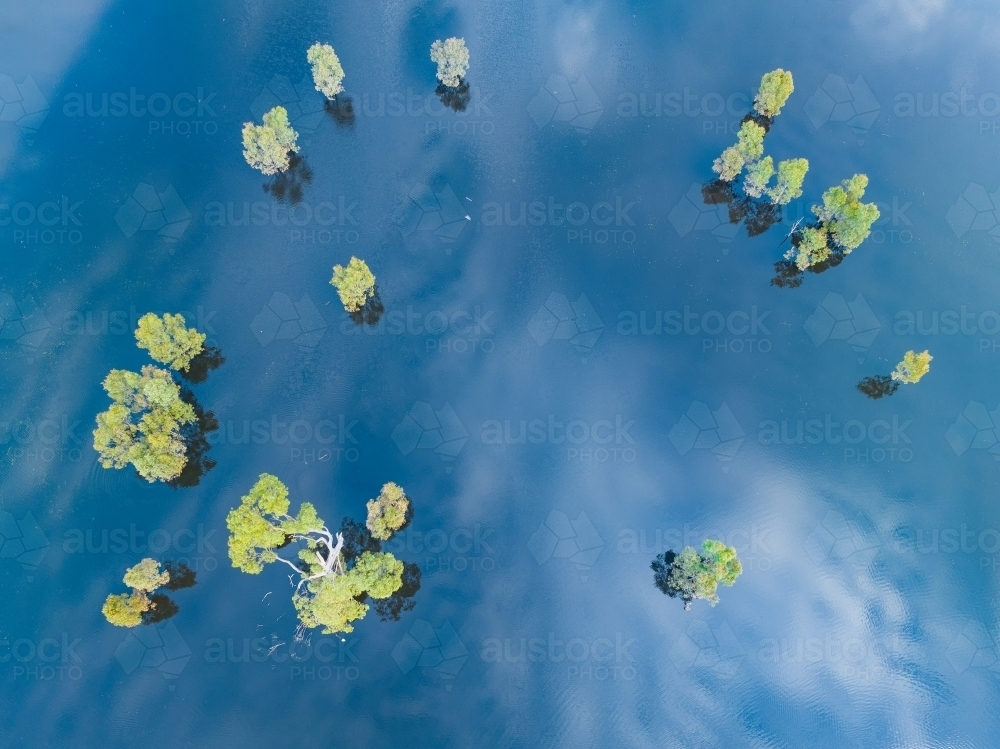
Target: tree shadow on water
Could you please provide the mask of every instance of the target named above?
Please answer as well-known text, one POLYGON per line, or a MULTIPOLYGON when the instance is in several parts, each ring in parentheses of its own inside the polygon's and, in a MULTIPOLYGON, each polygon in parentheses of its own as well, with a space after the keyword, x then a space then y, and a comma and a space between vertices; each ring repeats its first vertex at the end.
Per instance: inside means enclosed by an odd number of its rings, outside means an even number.
POLYGON ((169 582, 162 587, 173 591, 193 587, 196 583, 196 572, 187 565, 183 563, 177 563, 170 561, 164 563, 165 570, 169 575, 169 582))
POLYGON ((198 402, 192 391, 185 388, 181 390, 181 399, 194 409, 196 417, 195 422, 184 426, 180 432, 185 445, 187 461, 180 475, 167 483, 174 488, 190 488, 198 485, 203 475, 215 467, 216 461, 207 456, 211 446, 207 438, 208 434, 217 430, 219 423, 213 412, 205 410, 198 402))
POLYGON ((898 390, 900 383, 887 375, 879 375, 864 378, 856 385, 857 389, 868 397, 875 400, 892 395, 898 390))
POLYGON ((706 205, 727 205, 729 222, 738 225, 742 220, 748 236, 753 237, 764 233, 782 220, 782 208, 766 198, 754 198, 750 196, 738 194, 734 183, 718 179, 702 186, 702 197, 706 205))
POLYGON ((462 79, 457 87, 448 87, 443 84, 439 84, 435 91, 442 104, 456 112, 464 112, 469 104, 471 97, 469 83, 462 79))
POLYGON ((381 300, 378 288, 376 285, 373 296, 369 297, 365 304, 361 309, 349 312, 349 315, 356 325, 361 325, 365 324, 373 326, 378 324, 382 315, 385 310, 381 300))
MULTIPOLYGON (((774 263, 775 275, 771 280, 769 284, 781 288, 795 288, 801 286, 805 271, 799 268, 793 260, 785 259, 774 263)), ((842 263, 845 256, 842 250, 835 247, 827 259, 808 267, 806 271, 816 274, 822 273, 842 263)), ((798 234, 793 237, 793 245, 797 246, 798 234)))
POLYGON ((338 95, 334 100, 326 100, 324 106, 325 111, 334 121, 338 127, 348 129, 354 129, 356 118, 353 101, 349 96, 342 96, 338 95))
POLYGON ((304 195, 304 187, 312 181, 313 174, 303 157, 298 154, 294 153, 289 156, 289 169, 274 176, 271 181, 262 186, 263 190, 279 201, 295 205, 301 202, 304 195))
MULTIPOLYGON (((421 586, 421 571, 418 564, 405 562, 402 574, 402 586, 386 599, 371 599, 371 603, 382 621, 398 621, 402 613, 412 610, 416 606, 414 598, 421 586)), ((340 532, 344 538, 342 550, 345 564, 349 564, 365 552, 378 553, 382 550, 382 542, 374 538, 366 526, 346 516, 342 521, 340 532)))
POLYGON ((149 597, 153 605, 149 610, 143 613, 142 622, 145 625, 151 625, 159 623, 171 618, 179 612, 179 607, 169 596, 159 593, 155 593, 149 597))
POLYGON ((220 367, 226 361, 219 347, 210 346, 203 349, 201 353, 192 360, 187 370, 181 370, 180 374, 184 379, 193 384, 200 384, 206 381, 210 372, 220 367))

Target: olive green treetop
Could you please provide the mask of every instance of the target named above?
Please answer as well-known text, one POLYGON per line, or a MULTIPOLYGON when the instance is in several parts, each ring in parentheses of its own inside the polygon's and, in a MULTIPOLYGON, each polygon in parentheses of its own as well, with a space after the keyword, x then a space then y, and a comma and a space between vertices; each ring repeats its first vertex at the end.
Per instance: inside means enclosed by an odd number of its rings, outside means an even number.
POLYGON ((902 361, 898 363, 891 375, 892 380, 896 380, 906 384, 915 384, 925 375, 929 372, 932 357, 927 349, 919 354, 911 350, 905 353, 902 361))
POLYGON ((431 60, 438 65, 436 76, 445 86, 454 88, 459 86, 462 78, 466 75, 469 65, 470 55, 463 38, 451 37, 444 41, 436 40, 431 47, 430 54, 431 60))
POLYGON ((381 540, 387 540, 405 524, 410 504, 402 487, 390 481, 383 486, 378 497, 369 501, 367 505, 367 527, 374 538, 381 540))
POLYGON ((335 265, 333 269, 333 276, 330 282, 337 290, 345 309, 350 312, 356 312, 362 309, 367 301, 375 295, 375 277, 365 262, 353 256, 346 267, 335 265))
POLYGON ((780 161, 777 170, 777 185, 767 190, 770 199, 776 204, 785 205, 802 195, 802 185, 809 168, 809 160, 802 158, 798 158, 780 161))
POLYGON ((300 151, 297 143, 298 133, 291 127, 286 110, 279 105, 263 115, 263 125, 256 125, 251 122, 244 123, 242 131, 243 147, 243 154, 248 164, 266 175, 271 175, 287 170, 290 164, 289 153, 300 151))
POLYGON ((709 539, 703 542, 701 554, 691 547, 686 547, 674 557, 672 564, 667 568, 664 563, 665 555, 661 555, 653 565, 658 577, 666 572, 666 579, 657 581, 658 586, 672 596, 680 596, 685 603, 685 609, 689 609, 692 601, 696 599, 705 599, 712 607, 718 603, 717 587, 720 583, 731 587, 742 572, 742 566, 737 557, 736 550, 719 541, 709 539))
POLYGON ((155 605, 148 595, 170 581, 169 571, 160 572, 160 564, 152 558, 145 558, 125 572, 123 582, 132 589, 132 593, 113 594, 109 595, 102 606, 102 612, 109 623, 123 627, 134 627, 142 624, 144 614, 152 609, 155 605))
POLYGON ((187 370, 192 360, 202 352, 207 336, 192 328, 186 328, 183 315, 165 313, 162 318, 153 313, 148 313, 139 319, 135 335, 139 347, 148 350, 151 358, 176 370, 187 370))
POLYGON ((723 181, 732 181, 740 174, 746 164, 755 162, 763 156, 763 142, 765 134, 765 129, 752 120, 743 122, 737 134, 738 140, 737 145, 726 148, 720 157, 715 160, 712 168, 723 181))
POLYGON ((329 44, 322 44, 316 41, 307 51, 307 60, 312 68, 312 74, 316 89, 324 94, 326 98, 331 100, 344 90, 342 83, 345 75, 339 59, 334 50, 329 44))
POLYGON ((757 113, 765 117, 770 118, 777 116, 791 94, 794 90, 793 78, 791 72, 779 68, 763 75, 760 84, 759 88, 754 100, 754 108, 757 113))
POLYGON ((823 206, 813 206, 812 210, 829 232, 832 237, 844 250, 848 254, 859 246, 868 237, 872 225, 881 215, 875 203, 860 203, 868 184, 868 175, 856 174, 851 178, 843 181, 842 185, 829 188, 822 196, 823 206))
POLYGON ((167 584, 170 580, 169 572, 160 570, 160 563, 151 558, 145 558, 137 564, 126 571, 123 581, 129 587, 140 591, 151 592, 167 584))
POLYGON ((103 386, 113 402, 108 410, 97 415, 97 428, 93 431, 95 449, 104 468, 121 468, 131 463, 142 477, 150 482, 158 480, 168 481, 179 476, 186 463, 186 448, 180 431, 181 427, 196 422, 196 415, 192 406, 181 399, 179 387, 167 371, 147 364, 139 374, 124 370, 112 370, 104 380, 103 386))

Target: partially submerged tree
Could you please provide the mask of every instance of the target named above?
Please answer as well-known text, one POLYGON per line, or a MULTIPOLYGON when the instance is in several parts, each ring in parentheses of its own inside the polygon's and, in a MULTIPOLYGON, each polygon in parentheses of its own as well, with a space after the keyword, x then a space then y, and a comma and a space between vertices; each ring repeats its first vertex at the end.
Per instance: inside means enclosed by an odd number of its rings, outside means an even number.
POLYGON ((110 409, 97 415, 97 428, 93 433, 95 449, 104 468, 122 468, 131 463, 143 478, 150 482, 158 480, 168 481, 180 475, 186 463, 186 449, 180 428, 197 420, 193 407, 181 399, 179 387, 167 371, 147 364, 139 374, 124 370, 111 370, 102 385, 113 401, 110 409))
POLYGON ((369 608, 364 598, 386 599, 403 586, 403 563, 391 554, 366 550, 359 553, 349 568, 344 556, 344 533, 333 534, 318 516, 312 503, 302 503, 296 516, 289 515, 290 504, 287 487, 274 475, 261 474, 257 482, 227 517, 229 555, 234 567, 250 574, 259 574, 267 564, 280 561, 290 567, 298 577, 292 599, 302 624, 309 628, 322 626, 325 634, 353 631, 353 622, 364 617, 369 608), (279 555, 277 551, 294 543, 300 545, 296 562, 279 555))
POLYGON ((719 541, 709 539, 703 543, 701 553, 690 547, 685 547, 678 555, 671 551, 659 555, 652 563, 655 584, 665 594, 683 599, 685 610, 689 609, 694 599, 705 599, 712 607, 718 603, 717 589, 719 584, 732 586, 742 571, 742 566, 737 557, 736 550, 719 541))
POLYGON ((780 161, 777 170, 777 183, 775 187, 767 189, 768 195, 773 203, 780 205, 785 205, 802 195, 802 185, 809 168, 809 160, 802 158, 798 158, 780 161))
POLYGON ((131 593, 113 594, 108 596, 102 608, 102 612, 109 623, 123 627, 136 627, 149 618, 149 613, 158 605, 149 597, 152 592, 170 582, 170 574, 166 571, 161 572, 159 562, 151 558, 145 558, 125 572, 123 582, 132 589, 131 593))
POLYGON ((244 123, 242 131, 243 147, 243 155, 249 165, 267 175, 271 175, 287 170, 289 166, 289 154, 299 152, 297 143, 298 133, 290 126, 286 109, 278 105, 263 115, 263 125, 256 125, 251 122, 244 123))
POLYGON ((349 312, 358 312, 364 307, 367 301, 375 296, 375 277, 365 262, 353 256, 346 267, 335 265, 333 269, 333 276, 330 282, 337 290, 345 309, 349 312))
POLYGON ((915 384, 925 375, 929 372, 932 357, 927 349, 920 353, 910 350, 905 353, 902 361, 898 363, 891 375, 892 380, 907 384, 915 384))
POLYGON ((746 164, 759 160, 763 155, 763 142, 765 134, 764 128, 749 118, 743 122, 737 134, 737 144, 724 150, 721 156, 715 160, 712 168, 723 181, 732 181, 738 177, 746 164))
POLYGON ((851 253, 869 236, 872 224, 879 218, 880 212, 874 203, 861 203, 869 180, 865 174, 855 174, 852 178, 843 181, 841 185, 832 187, 822 194, 823 205, 813 205, 812 210, 818 220, 816 225, 802 229, 793 242, 793 246, 784 256, 793 262, 801 271, 829 261, 835 256, 841 258, 851 253))
POLYGON ((202 352, 207 336, 193 328, 187 328, 183 315, 165 313, 162 318, 153 313, 148 313, 139 319, 135 335, 139 347, 148 351, 151 358, 176 370, 188 370, 192 360, 202 352))
POLYGON ((463 38, 450 37, 444 41, 437 40, 432 44, 430 52, 431 60, 437 64, 436 76, 445 86, 454 88, 459 86, 468 69, 470 56, 463 38))
POLYGON ((794 90, 793 78, 791 72, 779 68, 766 74, 762 77, 758 91, 754 99, 754 108, 757 113, 770 119, 778 115, 781 109, 794 90))
POLYGON ((331 45, 315 42, 307 51, 307 60, 311 66, 316 90, 321 91, 328 100, 332 100, 345 89, 342 84, 345 75, 339 59, 331 45))
POLYGON ((390 481, 383 486, 377 498, 371 500, 366 504, 368 513, 366 526, 374 538, 381 540, 387 540, 406 523, 410 505, 403 488, 390 481))

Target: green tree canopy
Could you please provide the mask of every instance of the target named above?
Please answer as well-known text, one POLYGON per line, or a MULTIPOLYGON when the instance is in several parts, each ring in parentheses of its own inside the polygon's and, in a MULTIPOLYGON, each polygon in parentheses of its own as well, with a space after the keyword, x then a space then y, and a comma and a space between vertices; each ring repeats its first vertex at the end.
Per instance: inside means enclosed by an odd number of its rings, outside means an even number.
POLYGON ((127 570, 122 581, 129 587, 139 591, 152 592, 171 581, 169 572, 160 570, 160 563, 151 558, 145 558, 137 564, 127 570))
POLYGON ((315 42, 307 51, 307 60, 311 66, 315 88, 331 100, 344 90, 342 83, 345 75, 339 59, 331 45, 315 42))
POLYGON ((374 296, 375 290, 375 277, 365 262, 353 256, 346 267, 335 265, 330 283, 335 287, 346 310, 350 312, 356 312, 362 309, 368 300, 374 296))
POLYGON ((187 370, 192 360, 202 352, 207 336, 192 328, 187 328, 183 315, 165 313, 162 318, 152 313, 148 313, 139 319, 135 335, 139 347, 148 351, 151 358, 176 370, 187 370))
POLYGON ((931 359, 933 359, 928 350, 920 353, 910 350, 905 353, 902 361, 898 363, 895 369, 891 374, 891 379, 906 384, 915 384, 925 375, 929 372, 931 359))
POLYGON ((704 541, 701 554, 691 547, 685 547, 679 554, 673 555, 672 561, 668 562, 668 554, 661 554, 652 564, 655 574, 655 582, 659 588, 669 595, 681 597, 685 604, 685 609, 689 609, 692 601, 698 599, 706 600, 712 607, 718 603, 717 587, 720 583, 731 587, 743 570, 735 549, 712 539, 704 541))
POLYGON ((289 153, 299 152, 297 142, 298 134, 290 125, 286 110, 279 105, 263 115, 263 125, 256 125, 251 122, 244 123, 242 131, 243 147, 243 155, 249 165, 267 175, 271 175, 288 170, 290 164, 289 153))
POLYGON ((763 156, 763 142, 765 134, 764 128, 751 120, 743 122, 737 135, 737 144, 724 150, 721 156, 715 160, 712 168, 723 181, 732 181, 740 174, 745 165, 754 163, 763 156))
POLYGON ((431 60, 437 64, 437 77, 445 86, 454 88, 459 86, 469 67, 470 55, 463 38, 450 37, 444 41, 437 40, 432 44, 430 52, 431 60))
POLYGON ((780 205, 786 205, 793 200, 799 198, 802 194, 802 185, 809 168, 809 160, 802 158, 779 161, 777 172, 777 182, 776 186, 768 190, 768 194, 773 203, 780 205))
POLYGON ((95 449, 104 468, 121 468, 131 463, 143 478, 150 482, 158 480, 168 481, 179 476, 186 463, 186 448, 180 431, 181 427, 196 422, 196 415, 192 406, 181 399, 179 387, 167 371, 147 364, 139 374, 124 370, 111 370, 102 385, 113 401, 108 410, 97 415, 97 429, 93 431, 95 449))
POLYGON ((754 108, 756 112, 765 117, 772 118, 779 114, 780 110, 794 90, 793 78, 791 72, 779 68, 763 75, 760 84, 759 88, 754 100, 754 108))
POLYGON ((370 500, 367 504, 367 527, 374 538, 381 540, 387 540, 404 525, 410 505, 403 488, 390 481, 383 486, 377 498, 370 500))
POLYGON ((823 205, 811 208, 834 241, 844 249, 844 253, 848 254, 859 246, 869 235, 872 224, 879 218, 880 212, 874 203, 860 203, 868 184, 868 177, 863 174, 855 174, 852 178, 843 181, 841 185, 829 188, 822 196, 823 205))
POLYGON ((749 195, 755 198, 761 197, 774 173, 773 161, 771 156, 768 156, 750 165, 748 169, 746 178, 744 182, 744 191, 749 195))
POLYGON ((787 252, 785 257, 793 261, 801 271, 825 261, 830 257, 831 251, 827 243, 827 235, 825 231, 819 228, 807 227, 800 232, 797 245, 787 252))
POLYGON ((151 609, 152 603, 147 595, 142 592, 109 595, 102 607, 102 612, 108 622, 116 626, 132 628, 142 624, 144 613, 151 609))

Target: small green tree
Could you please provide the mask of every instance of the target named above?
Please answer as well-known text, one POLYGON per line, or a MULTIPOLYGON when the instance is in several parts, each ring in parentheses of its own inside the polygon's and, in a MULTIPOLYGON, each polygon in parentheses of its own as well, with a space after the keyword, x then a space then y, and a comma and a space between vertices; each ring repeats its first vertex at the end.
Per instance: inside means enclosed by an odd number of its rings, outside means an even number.
POLYGON ((765 191, 768 183, 774 174, 774 169, 772 157, 768 156, 749 165, 743 187, 745 192, 752 197, 757 198, 761 197, 765 191))
POLYGON ((670 552, 659 555, 652 564, 654 572, 654 581, 660 590, 673 597, 679 597, 685 602, 685 610, 689 609, 693 600, 704 599, 713 607, 718 603, 717 589, 719 584, 732 586, 742 572, 742 566, 737 557, 736 550, 719 541, 709 539, 704 542, 700 555, 693 547, 686 547, 678 554, 670 552))
POLYGON ((437 64, 437 77, 445 86, 454 88, 459 86, 462 78, 466 75, 469 65, 470 55, 463 38, 450 37, 444 41, 437 40, 432 44, 430 52, 431 60, 437 64))
POLYGON ((122 581, 132 589, 131 593, 115 594, 109 595, 102 606, 102 612, 109 623, 123 627, 134 627, 143 623, 144 616, 156 606, 148 595, 170 581, 169 571, 160 571, 160 564, 152 558, 146 558, 127 570, 122 581))
POLYGON ((895 369, 891 374, 891 379, 906 384, 915 384, 925 375, 929 372, 931 359, 933 359, 928 350, 920 353, 910 350, 905 353, 902 361, 898 363, 895 369))
POLYGON ((165 313, 162 318, 152 313, 148 313, 139 319, 135 335, 138 347, 148 350, 151 358, 176 370, 187 371, 192 360, 203 351, 207 336, 192 328, 187 328, 183 315, 165 313))
POLYGON ((725 149, 720 157, 715 160, 712 168, 723 181, 733 181, 741 172, 745 165, 755 162, 763 156, 763 142, 765 134, 765 129, 752 120, 743 122, 737 135, 738 140, 736 145, 725 149))
POLYGON ((196 422, 196 415, 192 406, 181 399, 179 387, 167 371, 147 364, 139 374, 124 370, 111 370, 102 385, 112 400, 111 408, 97 415, 97 427, 93 433, 95 449, 104 468, 122 468, 131 463, 143 478, 150 482, 158 480, 168 481, 179 476, 186 463, 186 448, 180 431, 182 426, 196 422))
POLYGON ((774 204, 785 205, 802 195, 802 185, 809 168, 809 160, 802 158, 779 161, 777 172, 777 183, 775 187, 768 189, 768 195, 774 204))
POLYGON ((403 488, 390 481, 383 486, 378 497, 369 501, 367 505, 367 527, 374 538, 381 540, 387 540, 405 524, 410 505, 403 488))
POLYGON ((342 533, 333 534, 318 516, 312 503, 302 503, 296 516, 289 515, 290 504, 287 487, 274 475, 263 474, 227 517, 229 555, 234 567, 251 574, 259 574, 267 564, 279 561, 289 566, 300 577, 292 597, 302 625, 310 628, 322 626, 327 634, 353 631, 353 622, 365 616, 369 608, 362 600, 366 596, 376 599, 387 598, 402 586, 403 564, 389 553, 363 551, 348 570, 343 556, 344 538, 342 533), (281 556, 276 551, 294 542, 300 543, 297 563, 281 556))
POLYGON ((770 118, 777 116, 791 94, 794 90, 793 78, 791 72, 779 68, 763 75, 760 84, 759 88, 754 100, 754 108, 757 113, 765 117, 770 118))
POLYGON ((881 216, 875 203, 860 203, 868 184, 868 177, 863 174, 855 174, 852 178, 843 181, 841 185, 832 187, 822 194, 823 206, 813 206, 812 210, 835 242, 848 254, 859 246, 869 235, 872 224, 881 216))
POLYGON ((346 267, 335 265, 333 269, 333 276, 330 282, 337 290, 345 309, 350 312, 356 312, 362 309, 367 301, 375 295, 375 277, 365 262, 353 256, 346 267))
POLYGON ((334 50, 329 44, 322 44, 316 41, 307 51, 307 60, 311 66, 316 90, 322 92, 327 99, 332 100, 344 90, 342 83, 345 75, 339 59, 334 50))
POLYGON ((812 227, 805 227, 800 233, 797 245, 786 253, 786 258, 794 261, 799 270, 804 270, 827 260, 831 255, 831 251, 827 243, 827 235, 824 230, 812 227))
POLYGON ((249 165, 267 175, 271 175, 288 170, 290 163, 289 154, 299 152, 297 143, 298 133, 290 126, 286 109, 278 105, 263 115, 263 125, 256 125, 251 122, 244 123, 242 131, 243 147, 243 155, 249 165))

